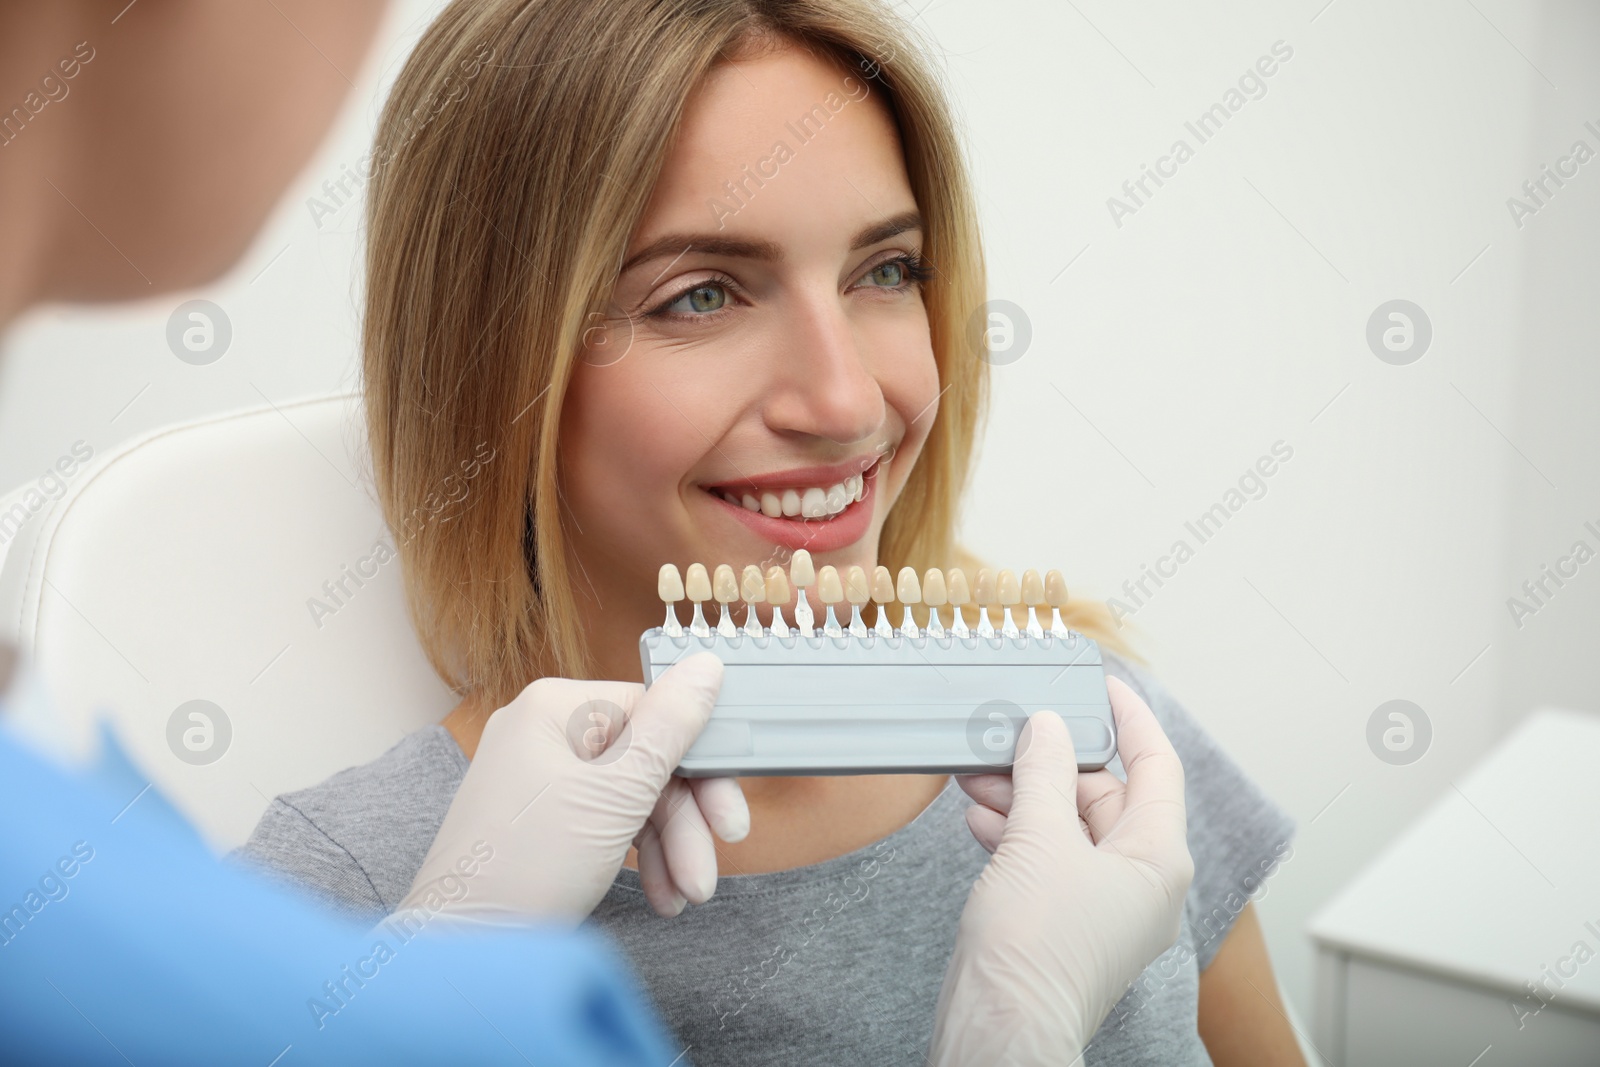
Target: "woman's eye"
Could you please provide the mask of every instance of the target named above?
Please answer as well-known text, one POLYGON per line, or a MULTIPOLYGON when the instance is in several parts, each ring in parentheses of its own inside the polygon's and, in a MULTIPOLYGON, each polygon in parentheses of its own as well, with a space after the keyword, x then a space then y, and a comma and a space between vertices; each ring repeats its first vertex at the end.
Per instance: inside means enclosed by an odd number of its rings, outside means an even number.
POLYGON ((869 278, 887 287, 896 287, 902 284, 905 264, 902 260, 896 259, 879 264, 869 272, 869 278))
POLYGON ((726 290, 719 284, 705 284, 686 292, 664 307, 663 311, 682 313, 708 313, 718 311, 726 302, 726 290))

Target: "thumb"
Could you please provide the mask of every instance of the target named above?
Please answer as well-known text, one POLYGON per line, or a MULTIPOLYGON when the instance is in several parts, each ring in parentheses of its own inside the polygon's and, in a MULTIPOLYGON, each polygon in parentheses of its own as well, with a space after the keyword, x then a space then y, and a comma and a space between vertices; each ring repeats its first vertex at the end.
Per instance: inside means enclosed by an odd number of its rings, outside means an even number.
POLYGON ((1043 710, 1031 714, 1019 735, 1012 771, 1013 797, 1007 820, 1007 831, 1014 825, 1024 828, 1030 827, 1077 828, 1075 799, 1078 773, 1075 751, 1069 731, 1061 717, 1053 711, 1043 710))
POLYGON ((720 691, 724 670, 721 660, 713 653, 705 650, 676 662, 654 682, 635 703, 626 733, 616 743, 628 745, 618 762, 649 782, 658 790, 664 788, 673 771, 705 727, 720 691))

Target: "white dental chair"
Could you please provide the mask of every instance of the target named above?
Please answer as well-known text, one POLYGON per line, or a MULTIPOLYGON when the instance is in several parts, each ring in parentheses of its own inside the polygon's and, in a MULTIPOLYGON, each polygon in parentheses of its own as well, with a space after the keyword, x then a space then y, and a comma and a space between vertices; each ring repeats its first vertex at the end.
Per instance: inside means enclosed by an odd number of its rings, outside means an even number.
POLYGON ((224 415, 158 431, 95 455, 54 501, 23 488, 0 499, 0 638, 18 646, 56 707, 51 719, 14 724, 47 746, 88 751, 98 717, 109 720, 129 756, 220 851, 243 842, 273 795, 316 783, 337 770, 372 759, 413 729, 441 720, 455 700, 427 663, 406 615, 398 560, 384 563, 371 578, 350 579, 381 538, 393 545, 371 487, 359 397, 337 396, 224 415), (331 597, 323 583, 343 583, 331 597))

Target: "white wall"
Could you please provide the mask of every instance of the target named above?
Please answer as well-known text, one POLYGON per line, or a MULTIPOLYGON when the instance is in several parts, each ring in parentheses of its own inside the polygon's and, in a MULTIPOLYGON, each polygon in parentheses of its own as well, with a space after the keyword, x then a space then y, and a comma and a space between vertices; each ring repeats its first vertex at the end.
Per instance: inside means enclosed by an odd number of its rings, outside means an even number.
MULTIPOLYGON (((1594 240, 1600 207, 1600 162, 1590 164, 1519 230, 1505 201, 1579 137, 1600 148, 1584 119, 1600 120, 1598 17, 1581 3, 1351 1, 1138 7, 1101 0, 933 0, 916 21, 934 36, 968 125, 988 242, 992 296, 1022 306, 1033 328, 1030 349, 997 371, 996 405, 966 523, 974 547, 1007 565, 1063 566, 1082 595, 1112 596, 1184 537, 1197 551, 1132 617, 1157 672, 1300 825, 1295 852, 1260 905, 1282 979, 1304 1018, 1311 1014, 1307 916, 1529 708, 1544 700, 1600 709, 1592 652, 1600 632, 1600 563, 1587 567, 1518 630, 1504 604, 1520 585, 1600 522, 1595 455, 1594 240), (1393 697, 1415 701, 1433 722, 1432 749, 1408 767, 1381 763, 1365 741, 1368 716, 1393 697), (1420 304, 1434 327, 1430 349, 1412 365, 1381 363, 1364 339, 1371 312, 1396 297, 1420 304), (1206 544, 1184 529, 1280 439, 1294 454, 1206 544), (1281 39, 1294 53, 1204 145, 1184 128, 1281 39), (1196 153, 1118 227, 1106 202, 1182 136, 1196 153)), ((207 290, 110 311, 44 310, 18 326, 0 357, 0 486, 29 481, 82 438, 98 450, 143 429, 199 413, 354 387, 359 205, 316 227, 305 198, 366 149, 384 75, 391 75, 432 0, 404 0, 343 119, 234 274, 207 290), (215 365, 190 367, 168 352, 163 333, 171 309, 195 294, 218 302, 233 321, 233 348, 215 365)))

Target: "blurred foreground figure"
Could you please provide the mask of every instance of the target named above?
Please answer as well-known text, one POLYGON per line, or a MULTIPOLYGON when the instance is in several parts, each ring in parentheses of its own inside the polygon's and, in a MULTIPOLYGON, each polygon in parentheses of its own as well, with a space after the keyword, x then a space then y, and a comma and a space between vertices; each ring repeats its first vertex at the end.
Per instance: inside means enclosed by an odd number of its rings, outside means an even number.
POLYGON ((217 862, 199 837, 129 763, 107 729, 96 766, 66 772, 15 742, 2 723, 38 692, 21 680, 0 696, 0 1023, 6 1064, 409 1064, 482 1063, 662 1067, 674 1059, 670 1044, 617 953, 596 934, 555 928, 499 931, 492 937, 430 936, 389 923, 372 930, 343 920, 247 871, 217 862))
MULTIPOLYGON (((66 772, 18 745, 0 725, 0 1021, 7 1063, 344 1064, 525 1063, 659 1065, 673 1060, 668 1040, 611 948, 584 932, 511 932, 489 939, 412 938, 347 924, 248 873, 222 865, 104 734, 98 766, 66 772)), ((0 6, 0 331, 35 303, 133 300, 210 282, 235 262, 337 115, 384 11, 384 0, 221 2, 217 0, 53 0, 0 6)), ((0 721, 24 695, 6 690, 16 657, 0 645, 0 721)))
POLYGON ((290 181, 319 144, 349 92, 384 11, 384 0, 270 0, 246 3, 198 0, 52 0, 41 4, 0 4, 0 278, 0 330, 34 303, 134 300, 202 284, 222 274, 238 259, 290 181))

